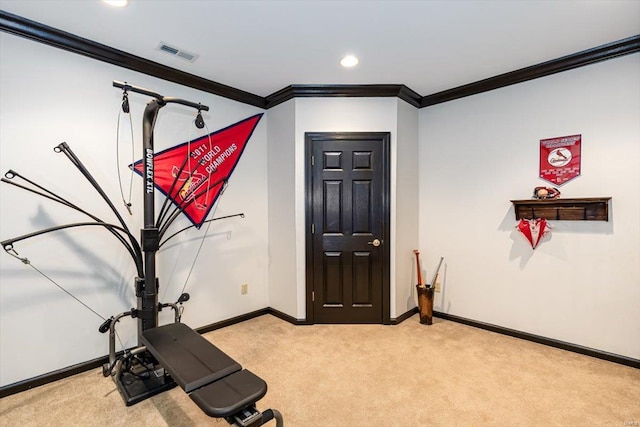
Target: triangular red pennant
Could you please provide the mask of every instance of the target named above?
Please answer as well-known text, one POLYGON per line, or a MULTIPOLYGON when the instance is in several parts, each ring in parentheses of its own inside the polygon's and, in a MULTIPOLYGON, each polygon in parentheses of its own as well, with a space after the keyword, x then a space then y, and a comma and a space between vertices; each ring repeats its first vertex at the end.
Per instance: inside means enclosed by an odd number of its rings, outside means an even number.
MULTIPOLYGON (((156 153, 154 157, 154 185, 184 213, 198 229, 204 222, 223 188, 225 182, 229 179, 262 115, 258 114, 210 134, 156 153)), ((134 171, 142 176, 144 163, 141 159, 133 164, 134 171)))

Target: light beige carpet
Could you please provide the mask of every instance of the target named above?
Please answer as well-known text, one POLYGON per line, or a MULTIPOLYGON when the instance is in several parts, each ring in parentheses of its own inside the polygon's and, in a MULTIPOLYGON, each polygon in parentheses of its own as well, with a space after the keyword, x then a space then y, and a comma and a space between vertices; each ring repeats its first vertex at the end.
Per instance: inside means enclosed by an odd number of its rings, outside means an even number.
MULTIPOLYGON (((247 368, 267 381, 270 390, 258 404, 259 409, 274 408, 282 412, 287 427, 363 426, 636 426, 640 425, 640 370, 435 318, 432 326, 421 325, 416 315, 396 326, 368 325, 329 325, 295 326, 270 315, 266 315, 204 335, 247 368)), ((112 381, 102 377, 100 368, 53 383, 0 399, 0 426, 226 426, 227 422, 206 417, 179 387, 130 407, 125 406, 112 381)))

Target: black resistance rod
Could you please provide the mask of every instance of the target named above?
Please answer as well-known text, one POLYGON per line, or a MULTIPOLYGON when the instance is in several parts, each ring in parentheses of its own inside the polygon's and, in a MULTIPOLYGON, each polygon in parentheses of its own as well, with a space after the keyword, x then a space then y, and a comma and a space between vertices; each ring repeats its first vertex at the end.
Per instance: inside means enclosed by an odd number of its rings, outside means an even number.
MULTIPOLYGON (((72 203, 41 186, 23 177, 11 169, 5 176, 12 177, 8 179, 3 177, 0 181, 17 187, 24 190, 64 205, 88 216, 99 223, 104 224, 108 231, 112 233, 125 247, 131 256, 133 260, 139 275, 143 275, 142 252, 137 242, 132 234, 126 229, 119 227, 114 229, 112 225, 106 223, 98 217, 80 208, 72 203), (37 191, 33 189, 11 181, 14 177, 19 177, 39 188, 45 192, 37 191), (134 246, 132 247, 123 236, 115 230, 120 230, 128 236, 134 246)), ((15 241, 24 240, 17 237, 15 241)), ((33 237, 40 234, 35 234, 30 236, 33 237)))

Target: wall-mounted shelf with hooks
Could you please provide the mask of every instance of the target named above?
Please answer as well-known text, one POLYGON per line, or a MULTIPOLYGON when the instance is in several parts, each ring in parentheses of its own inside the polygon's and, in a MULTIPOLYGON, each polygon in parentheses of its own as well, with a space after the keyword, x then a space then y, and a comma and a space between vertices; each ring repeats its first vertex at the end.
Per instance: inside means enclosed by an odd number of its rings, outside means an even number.
POLYGON ((598 197, 596 198, 549 199, 537 200, 533 199, 525 200, 511 200, 514 206, 515 215, 517 220, 524 218, 530 219, 537 218, 544 218, 548 220, 572 220, 595 221, 608 221, 608 208, 610 197, 598 197))

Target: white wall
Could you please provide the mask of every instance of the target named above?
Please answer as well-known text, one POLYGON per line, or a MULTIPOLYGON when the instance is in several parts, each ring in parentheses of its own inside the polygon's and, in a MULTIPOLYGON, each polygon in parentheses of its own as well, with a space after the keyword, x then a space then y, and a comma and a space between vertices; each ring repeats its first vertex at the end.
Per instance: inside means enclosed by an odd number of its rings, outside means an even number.
POLYGON ((401 315, 414 307, 412 264, 412 249, 418 246, 417 182, 418 126, 418 110, 405 102, 395 98, 316 98, 312 99, 295 99, 269 110, 269 146, 270 288, 270 306, 301 320, 306 318, 305 205, 305 143, 304 136, 306 132, 343 132, 370 131, 391 133, 391 202, 390 247, 391 265, 390 280, 391 318, 401 315), (292 308, 292 298, 296 298, 296 306, 292 308))
POLYGON ((420 111, 420 246, 426 266, 435 265, 440 255, 445 257, 444 293, 437 296, 436 309, 455 315, 638 359, 640 355, 640 93, 640 55, 634 54, 551 76, 426 108, 420 111), (611 196, 610 222, 552 221, 553 230, 535 251, 514 228, 516 223, 510 199, 528 199, 535 186, 548 184, 538 179, 539 139, 582 133, 582 175, 561 187, 562 198, 611 196))
MULTIPOLYGON (((115 220, 104 203, 63 154, 53 153, 53 147, 64 141, 68 143, 118 206, 122 207, 116 172, 116 128, 121 92, 112 87, 112 80, 121 80, 168 95, 181 97, 209 105, 212 109, 203 115, 211 132, 262 111, 256 108, 2 33, 0 41, 0 172, 13 169, 110 222, 115 220)), ((193 299, 185 305, 184 322, 193 327, 198 327, 268 306, 267 145, 266 121, 264 117, 256 128, 220 202, 215 216, 244 212, 246 216, 212 223, 186 287, 193 299), (241 283, 249 283, 249 294, 241 296, 241 283)), ((106 355, 107 337, 96 331, 102 320, 28 266, 2 252, 0 261, 0 386, 106 355)), ((133 288, 135 269, 120 243, 105 231, 97 228, 84 228, 60 232, 16 243, 15 249, 36 267, 77 296, 104 317, 128 310, 136 304, 133 288)), ((7 239, 53 225, 84 221, 86 217, 57 204, 2 183, 0 190, 0 239, 7 239)), ((191 230, 172 240, 158 255, 161 301, 175 301, 186 281, 206 226, 201 231, 191 230)), ((199 136, 192 124, 195 113, 187 107, 169 105, 160 112, 155 141, 157 151, 199 136)), ((141 115, 148 98, 142 95, 130 94, 137 161, 141 156, 141 115)), ((136 237, 141 226, 141 180, 137 175, 134 179, 133 218, 120 209, 136 237)), ((120 322, 119 336, 126 347, 136 345, 135 320, 125 319, 120 322)), ((123 137, 120 166, 127 185, 126 165, 131 161, 129 138, 123 137)), ((174 226, 176 230, 190 224, 182 217, 174 226)), ((171 315, 163 311, 160 323, 168 321, 171 315)))
MULTIPOLYGON (((296 191, 296 230, 297 240, 296 253, 298 300, 298 318, 305 318, 305 313, 305 198, 304 163, 305 132, 351 132, 358 131, 391 132, 391 189, 395 188, 395 166, 397 139, 397 98, 325 98, 305 99, 295 99, 296 107, 296 129, 295 133, 296 145, 296 173, 295 177, 296 191)), ((395 252, 395 233, 394 220, 396 216, 395 205, 395 191, 391 190, 391 252, 392 256, 391 285, 392 302, 395 301, 395 270, 393 266, 393 260, 395 252)), ((395 317, 395 305, 391 304, 391 317, 395 317)))
POLYGON ((270 307, 296 318, 298 317, 297 306, 299 292, 304 296, 304 286, 300 290, 296 285, 296 277, 295 250, 296 246, 295 209, 295 101, 291 100, 268 110, 267 114, 268 124, 268 147, 267 158, 268 162, 269 226, 269 279, 270 307))
POLYGON ((417 282, 413 250, 418 248, 419 236, 418 226, 419 222, 418 208, 419 200, 418 178, 420 165, 418 161, 419 139, 418 135, 419 123, 419 110, 404 101, 398 99, 397 154, 396 168, 395 203, 396 220, 394 222, 396 226, 395 283, 395 292, 392 296, 392 303, 395 307, 395 318, 416 307, 417 299, 415 288, 417 282))

